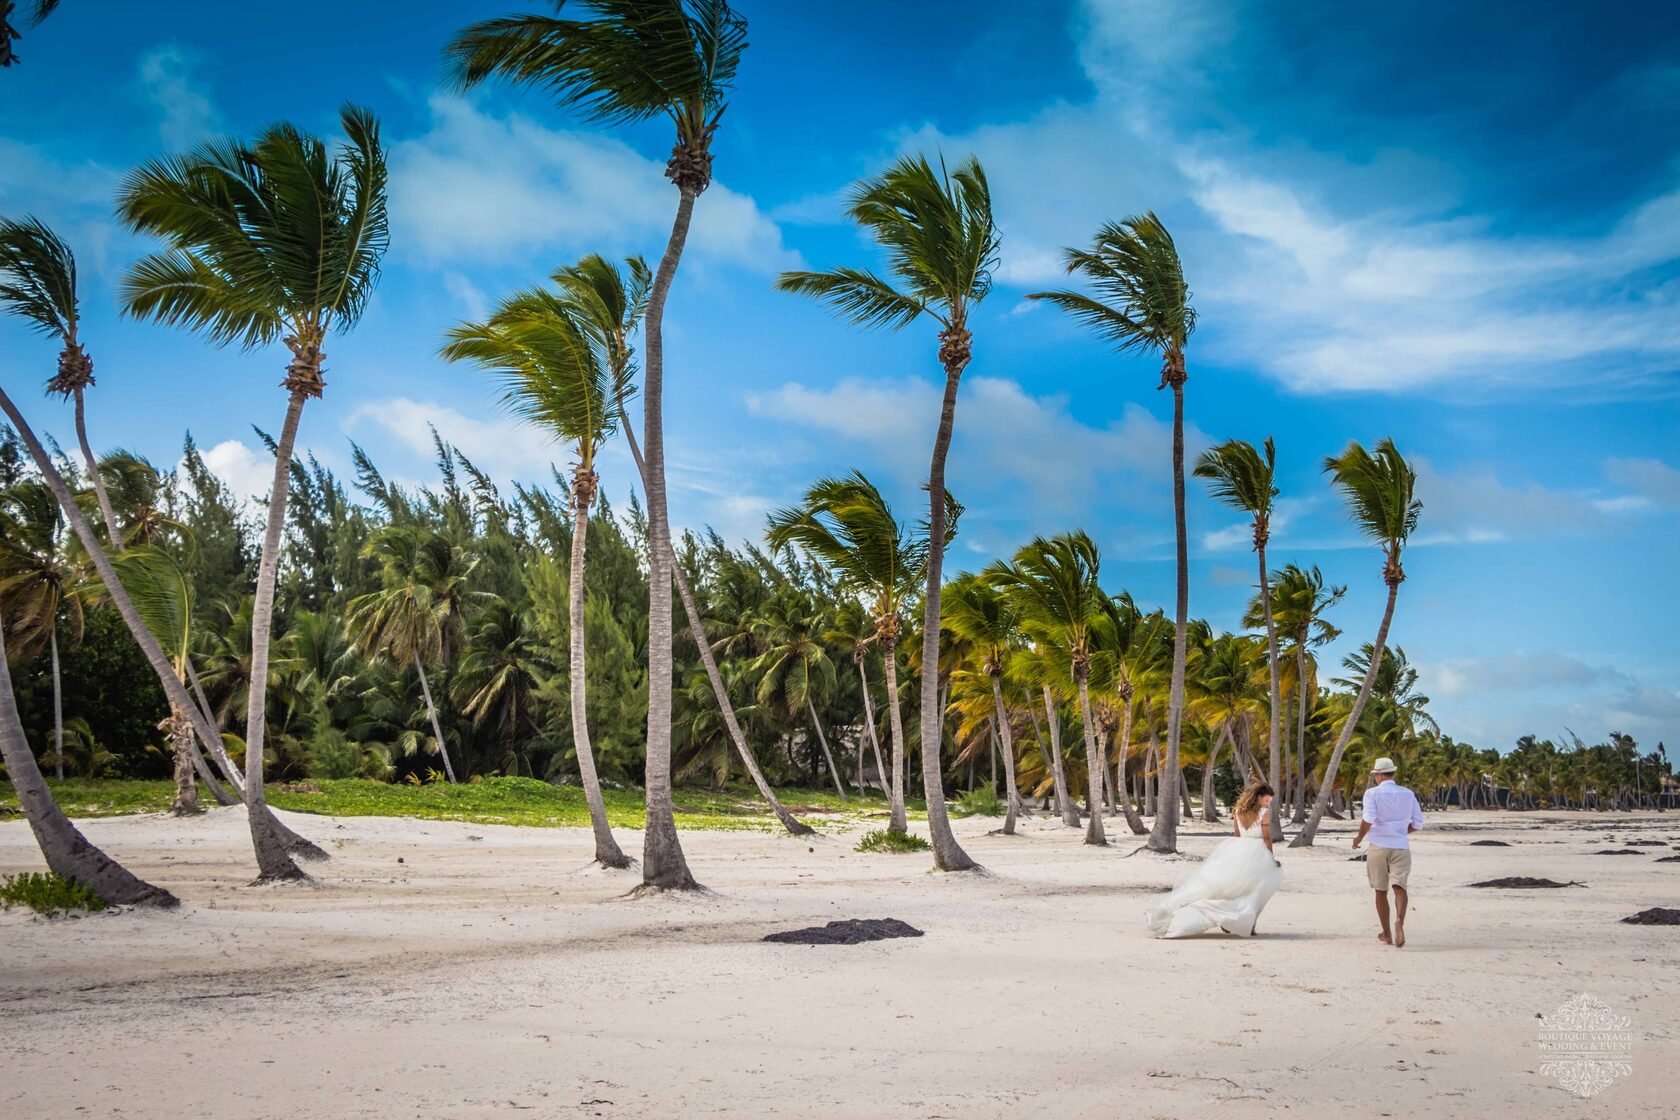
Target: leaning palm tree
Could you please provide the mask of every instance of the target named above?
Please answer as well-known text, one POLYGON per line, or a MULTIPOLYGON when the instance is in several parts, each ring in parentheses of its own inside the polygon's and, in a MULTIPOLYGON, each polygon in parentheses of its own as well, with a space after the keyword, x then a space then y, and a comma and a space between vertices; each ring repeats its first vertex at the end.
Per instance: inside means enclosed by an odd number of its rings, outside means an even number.
POLYGON ((505 299, 487 322, 462 324, 452 329, 441 354, 451 361, 470 360, 492 372, 500 382, 504 408, 568 447, 575 456, 571 488, 572 522, 568 592, 570 705, 574 745, 595 835, 596 860, 606 867, 625 868, 630 863, 611 834, 590 739, 586 698, 585 574, 587 529, 599 482, 596 466, 599 452, 618 422, 613 404, 627 391, 630 369, 607 361, 606 346, 567 295, 533 289, 505 299))
MULTIPOLYGON (((322 347, 331 331, 353 327, 371 299, 387 242, 385 158, 376 120, 366 110, 345 106, 340 119, 347 143, 334 155, 322 141, 288 124, 273 125, 248 144, 226 139, 207 142, 186 155, 149 162, 126 177, 117 210, 130 229, 163 237, 169 248, 136 261, 122 285, 126 313, 197 330, 218 346, 237 342, 248 348, 283 341, 291 355, 283 382, 289 402, 275 447, 275 466, 256 586, 252 633, 254 659, 246 729, 246 804, 262 807, 266 698, 275 588, 294 448, 303 406, 324 391, 322 347)), ((290 877, 298 872, 260 812, 249 815, 262 878, 290 877)))
MULTIPOLYGON (((21 37, 12 21, 16 8, 15 0, 0 0, 0 68, 10 67, 22 60, 13 51, 12 43, 21 37)), ((57 8, 59 0, 34 0, 29 19, 30 25, 38 25, 57 8)))
POLYGON ((120 547, 117 523, 99 464, 92 451, 85 427, 85 390, 94 384, 93 363, 79 337, 80 321, 76 263, 71 249, 51 229, 32 217, 14 221, 0 219, 0 306, 29 321, 34 329, 61 344, 56 375, 47 382, 47 391, 73 401, 75 431, 111 546, 120 547))
POLYGON ((447 539, 409 526, 392 526, 372 537, 362 551, 364 556, 380 560, 384 588, 355 598, 349 602, 345 635, 368 660, 383 659, 398 669, 411 664, 417 674, 434 739, 450 784, 457 781, 425 667, 444 660, 445 627, 451 621, 449 605, 457 585, 466 579, 447 539))
POLYGON ((946 379, 929 472, 929 548, 926 562, 921 669, 921 742, 924 785, 936 868, 948 871, 970 870, 979 866, 961 849, 950 827, 943 791, 939 651, 942 566, 945 542, 945 465, 952 435, 960 377, 972 359, 971 313, 990 290, 1000 242, 984 170, 972 156, 949 172, 942 163, 937 172, 924 156, 903 157, 880 175, 855 185, 849 199, 848 216, 867 229, 886 253, 891 280, 865 268, 838 268, 825 272, 795 271, 781 274, 778 289, 818 299, 861 327, 901 329, 925 315, 939 323, 939 361, 946 379))
POLYGON ((1329 759, 1311 814, 1290 847, 1310 846, 1328 806, 1340 762, 1360 722, 1360 716, 1384 662, 1383 654, 1397 599, 1398 588, 1406 577, 1400 561, 1405 543, 1417 526, 1423 504, 1415 498, 1415 472, 1389 438, 1378 442, 1373 453, 1354 441, 1340 455, 1325 458, 1325 471, 1332 475, 1333 484, 1342 490, 1349 513, 1364 535, 1380 544, 1384 554, 1383 578, 1387 588, 1386 604, 1369 656, 1367 670, 1329 759))
MULTIPOLYGON (((1233 439, 1201 453, 1194 468, 1195 476, 1209 481, 1212 495, 1225 505, 1248 513, 1252 520, 1253 548, 1258 555, 1260 597, 1267 640, 1270 691, 1268 780, 1274 791, 1281 790, 1281 759, 1282 711, 1277 631, 1273 614, 1266 555, 1273 504, 1279 492, 1275 482, 1275 444, 1269 436, 1263 444, 1263 453, 1246 441, 1233 439)), ((1270 815, 1274 840, 1282 837, 1281 811, 1270 815)))
POLYGON ((948 585, 941 602, 944 628, 972 647, 978 670, 990 681, 993 704, 993 725, 999 736, 1005 771, 1006 816, 1002 831, 1003 835, 1015 835, 1017 815, 1024 811, 1017 783, 1012 718, 1005 701, 1002 681, 1011 652, 1020 646, 1023 637, 1016 602, 986 580, 965 574, 948 585))
MULTIPOLYGON (((796 545, 835 574, 841 590, 863 597, 874 622, 874 640, 884 659, 892 757, 892 780, 889 792, 889 831, 907 831, 903 783, 905 738, 898 681, 898 651, 906 604, 914 593, 928 562, 927 537, 900 524, 874 484, 856 471, 845 478, 824 478, 809 488, 801 505, 770 514, 766 539, 775 550, 796 545)), ((957 506, 947 493, 947 524, 954 527, 957 506)))
POLYGON ((666 118, 675 125, 676 141, 664 172, 680 193, 675 220, 650 290, 645 320, 646 373, 643 387, 644 483, 650 552, 648 735, 645 766, 647 821, 644 836, 643 887, 651 890, 699 888, 688 868, 675 827, 671 790, 672 687, 673 683, 672 558, 667 507, 663 423, 663 313, 686 241, 695 203, 712 181, 712 145, 746 45, 746 25, 725 0, 581 0, 578 6, 595 18, 574 21, 556 16, 521 15, 481 21, 462 30, 446 49, 452 81, 463 90, 495 76, 543 88, 587 119, 606 124, 628 124, 666 118))
POLYGON ((55 777, 64 778, 64 731, 60 653, 60 627, 72 642, 80 641, 83 629, 83 604, 78 589, 85 576, 85 568, 70 554, 63 516, 50 489, 43 482, 25 481, 0 494, 0 620, 12 634, 11 653, 20 659, 36 655, 43 647, 49 652, 54 726, 55 777))
POLYGON ((1158 813, 1147 846, 1155 852, 1176 852, 1178 756, 1183 717, 1188 605, 1188 549, 1185 511, 1183 393, 1187 372, 1184 350, 1197 322, 1176 245, 1165 227, 1152 212, 1102 227, 1090 249, 1067 249, 1065 255, 1068 273, 1081 275, 1095 286, 1096 296, 1070 291, 1030 293, 1028 298, 1048 300, 1096 330, 1123 351, 1153 352, 1163 361, 1160 387, 1172 389, 1174 411, 1172 456, 1177 576, 1174 647, 1169 699, 1168 738, 1162 773, 1163 812, 1158 813))
POLYGON ((1012 561, 987 569, 987 578, 1014 601, 1025 633, 1055 650, 1057 663, 1064 661, 1078 701, 1087 760, 1088 795, 1091 805, 1085 838, 1087 845, 1107 846, 1101 803, 1107 764, 1096 734, 1090 699, 1089 681, 1094 657, 1115 628, 1113 604, 1098 585, 1099 555, 1096 545, 1085 532, 1078 530, 1049 539, 1037 538, 1017 551, 1012 561))

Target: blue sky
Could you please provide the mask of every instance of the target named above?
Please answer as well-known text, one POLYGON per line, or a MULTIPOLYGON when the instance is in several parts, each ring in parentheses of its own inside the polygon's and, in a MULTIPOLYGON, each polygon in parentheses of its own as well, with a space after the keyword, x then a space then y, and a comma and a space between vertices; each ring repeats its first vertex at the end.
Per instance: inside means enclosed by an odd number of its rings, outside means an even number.
MULTIPOLYGON (((1083 525, 1103 546, 1105 583, 1155 605, 1171 596, 1169 407, 1150 360, 1120 357, 1023 293, 1059 283, 1058 248, 1086 240, 1101 222, 1153 208, 1177 235, 1203 322, 1189 349, 1191 442, 1276 437, 1283 494, 1272 559, 1318 565, 1351 591, 1332 619, 1347 632, 1332 657, 1371 637, 1381 606, 1380 557, 1355 537, 1318 467, 1349 440, 1392 436, 1417 463, 1425 509, 1392 635, 1414 661, 1449 733, 1500 748, 1524 732, 1680 740, 1680 565, 1680 13, 1666 4, 1341 6, 1111 0, 1024 4, 938 2, 744 3, 752 40, 668 318, 667 422, 675 520, 743 538, 816 476, 860 467, 912 511, 937 412, 932 330, 864 335, 769 287, 778 268, 868 262, 871 250, 838 216, 845 186, 907 150, 979 155, 989 174, 1005 241, 995 289, 978 313, 949 478, 968 510, 953 562, 976 565, 1039 534, 1083 525)), ((428 421, 499 478, 543 477, 554 449, 498 415, 483 376, 434 358, 444 328, 585 252, 658 254, 675 200, 659 171, 670 141, 664 126, 590 130, 534 93, 494 88, 464 99, 438 90, 439 47, 460 24, 510 10, 504 0, 390 6, 344 0, 227 8, 210 2, 69 0, 19 45, 24 64, 0 75, 0 214, 37 213, 74 241, 83 262, 86 338, 100 379, 89 406, 94 441, 174 463, 187 428, 234 485, 260 493, 266 474, 251 425, 278 426, 282 354, 212 349, 189 335, 117 317, 113 289, 127 263, 148 247, 111 221, 114 183, 133 163, 221 131, 245 134, 280 118, 328 134, 345 99, 371 106, 382 119, 393 168, 392 248, 376 301, 356 332, 328 343, 328 394, 305 414, 302 443, 340 469, 354 438, 395 478, 429 479, 428 421)), ((1192 487, 1192 612, 1233 628, 1255 577, 1245 529, 1192 487)), ((51 347, 12 323, 0 324, 0 372, 40 426, 66 439, 68 415, 32 390, 51 371, 51 347)), ((602 466, 607 492, 622 502, 632 468, 620 452, 602 466)))

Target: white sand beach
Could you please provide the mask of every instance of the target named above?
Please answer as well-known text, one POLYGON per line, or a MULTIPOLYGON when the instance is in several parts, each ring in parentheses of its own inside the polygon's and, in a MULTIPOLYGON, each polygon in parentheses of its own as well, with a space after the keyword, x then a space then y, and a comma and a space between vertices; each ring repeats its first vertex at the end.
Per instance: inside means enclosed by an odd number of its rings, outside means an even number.
MULTIPOLYGON (((48 921, 15 909, 0 916, 0 1115, 11 1118, 120 1117, 648 1117, 1331 1116, 1672 1116, 1680 1045, 1680 929, 1621 924, 1638 909, 1680 903, 1680 865, 1655 862, 1680 847, 1680 815, 1443 813, 1417 843, 1408 947, 1379 945, 1361 864, 1348 862, 1348 826, 1331 823, 1316 850, 1283 852, 1287 876, 1253 940, 1152 941, 1142 933, 1144 905, 1186 862, 1082 846, 1079 835, 1039 816, 1016 839, 985 835, 995 820, 958 821, 959 834, 989 875, 931 875, 925 856, 858 855, 852 835, 801 841, 778 835, 698 831, 683 838, 707 896, 622 900, 636 876, 587 869, 587 832, 372 818, 287 817, 334 852, 315 886, 247 887, 249 846, 241 813, 224 809, 199 820, 135 817, 83 821, 88 836, 185 900, 178 913, 127 912, 48 921), (1632 1073, 1585 1101, 1541 1073, 1537 1018, 1584 991, 1630 1019, 1632 1073), (762 935, 843 917, 901 917, 927 935, 858 946, 766 945, 762 935), (1532 891, 1469 889, 1469 882, 1511 874, 1584 881, 1586 888, 1532 891), (1662 840, 1636 856, 1598 856, 1613 840, 1662 840)), ((0 873, 39 866, 27 826, 0 823, 0 873)), ((1213 826, 1191 825, 1185 851, 1205 852, 1218 838, 1213 826)))

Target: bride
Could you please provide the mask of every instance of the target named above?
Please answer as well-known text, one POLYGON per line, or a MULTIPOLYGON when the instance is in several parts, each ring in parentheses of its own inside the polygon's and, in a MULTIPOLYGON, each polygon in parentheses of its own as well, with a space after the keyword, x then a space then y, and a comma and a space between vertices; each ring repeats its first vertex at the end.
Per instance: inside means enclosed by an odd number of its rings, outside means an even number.
POLYGON ((1274 791, 1264 782, 1254 782, 1243 791, 1233 807, 1234 835, 1220 842, 1200 865, 1186 875, 1160 905, 1147 910, 1148 929, 1155 937, 1180 938, 1217 930, 1244 937, 1253 935, 1261 911, 1282 880, 1281 864, 1273 856, 1269 813, 1274 791))

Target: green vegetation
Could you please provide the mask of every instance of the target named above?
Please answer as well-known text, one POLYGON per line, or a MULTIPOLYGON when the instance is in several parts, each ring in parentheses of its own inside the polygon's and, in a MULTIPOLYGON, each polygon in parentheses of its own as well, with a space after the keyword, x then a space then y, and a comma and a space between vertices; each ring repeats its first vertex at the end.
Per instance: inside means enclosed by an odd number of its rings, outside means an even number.
POLYGON ((94 912, 106 910, 106 903, 85 884, 51 873, 23 873, 4 878, 0 883, 0 906, 21 905, 49 917, 72 912, 94 912))
POLYGON ((955 813, 960 816, 976 816, 997 817, 1005 815, 1006 807, 1005 801, 989 788, 978 788, 962 792, 958 797, 954 809, 955 813))
POLYGON ((857 852, 911 853, 929 850, 931 846, 928 841, 914 834, 885 830, 876 830, 863 835, 856 847, 857 852))

